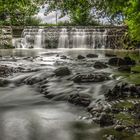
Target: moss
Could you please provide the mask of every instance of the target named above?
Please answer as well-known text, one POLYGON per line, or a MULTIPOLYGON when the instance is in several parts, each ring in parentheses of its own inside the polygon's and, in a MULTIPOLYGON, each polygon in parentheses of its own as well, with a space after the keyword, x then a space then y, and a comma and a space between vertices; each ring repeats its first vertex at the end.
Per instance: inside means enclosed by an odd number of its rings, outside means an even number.
POLYGON ((124 125, 128 126, 133 125, 135 124, 135 120, 130 114, 126 113, 119 113, 115 115, 115 119, 118 120, 120 120, 123 124, 124 125))
POLYGON ((136 73, 140 73, 140 65, 137 65, 131 68, 132 73, 133 72, 136 73))
POLYGON ((134 107, 134 104, 128 101, 126 101, 118 103, 112 106, 115 108, 119 108, 124 109, 124 108, 129 109, 134 107))
MULTIPOLYGON (((123 140, 125 137, 126 139, 134 134, 126 132, 122 132, 116 131, 114 128, 110 127, 112 128, 107 128, 103 130, 99 133, 102 133, 100 135, 104 136, 107 135, 107 136, 111 135, 115 137, 116 138, 118 139, 116 140, 123 140)), ((108 138, 103 137, 103 139, 101 140, 105 140, 108 138)))

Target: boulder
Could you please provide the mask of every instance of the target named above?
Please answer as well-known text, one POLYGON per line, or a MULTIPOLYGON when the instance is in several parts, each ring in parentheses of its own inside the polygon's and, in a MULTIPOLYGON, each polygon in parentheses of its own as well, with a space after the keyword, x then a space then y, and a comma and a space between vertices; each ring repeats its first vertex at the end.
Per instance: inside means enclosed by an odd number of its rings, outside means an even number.
POLYGON ((111 100, 122 99, 129 97, 134 97, 132 98, 136 97, 140 97, 140 91, 138 86, 132 85, 125 83, 120 83, 116 85, 112 88, 114 89, 109 90, 105 95, 105 97, 107 100, 111 100))
POLYGON ((111 58, 108 62, 109 65, 113 66, 117 66, 130 65, 134 65, 137 63, 129 57, 120 58, 116 57, 112 57, 114 58, 111 58))
POLYGON ((54 71, 55 75, 58 76, 66 76, 71 74, 71 72, 68 67, 60 67, 54 71))
POLYGON ((85 94, 80 94, 76 93, 78 94, 71 94, 69 97, 68 101, 73 104, 82 106, 86 107, 89 106, 90 102, 91 104, 91 98, 90 100, 91 97, 89 95, 85 94))
POLYGON ((89 58, 97 58, 99 56, 96 54, 87 54, 86 57, 89 58))
POLYGON ((118 69, 118 71, 123 72, 131 72, 131 67, 126 65, 124 66, 120 66, 118 69))
POLYGON ((125 65, 126 64, 124 59, 116 57, 112 58, 108 61, 108 63, 109 65, 114 66, 118 66, 125 65))
POLYGON ((85 59, 85 57, 81 55, 79 55, 78 54, 77 59, 85 59))
POLYGON ((102 113, 100 117, 99 118, 99 123, 101 127, 110 126, 114 124, 114 119, 112 115, 106 113, 102 113))
POLYGON ((73 79, 74 82, 77 83, 92 82, 102 82, 106 80, 109 80, 110 79, 108 75, 109 74, 103 73, 95 73, 93 74, 77 74, 73 79))
POLYGON ((103 69, 109 67, 107 65, 102 62, 97 61, 96 63, 95 61, 94 68, 99 69, 103 69))

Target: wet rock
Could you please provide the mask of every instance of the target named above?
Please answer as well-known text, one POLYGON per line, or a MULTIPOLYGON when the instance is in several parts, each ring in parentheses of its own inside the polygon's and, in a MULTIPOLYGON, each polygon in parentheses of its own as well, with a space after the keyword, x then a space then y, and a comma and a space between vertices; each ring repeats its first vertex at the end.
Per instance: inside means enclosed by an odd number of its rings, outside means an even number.
POLYGON ((135 98, 140 97, 140 93, 139 86, 129 84, 125 83, 120 83, 116 85, 115 85, 112 90, 110 90, 106 93, 105 94, 105 98, 108 100, 125 99, 123 98, 130 97, 134 97, 132 98, 137 97, 135 98))
POLYGON ((8 86, 7 85, 11 82, 8 80, 4 79, 0 78, 0 87, 8 86))
POLYGON ((79 59, 85 59, 85 57, 81 55, 78 55, 77 58, 77 59, 81 60, 79 59))
POLYGON ((107 53, 105 53, 105 56, 108 57, 116 57, 116 55, 107 53))
POLYGON ((7 77, 13 74, 14 73, 21 71, 19 70, 21 69, 11 67, 4 65, 0 65, 0 77, 7 77))
POLYGON ((55 75, 58 76, 66 76, 71 74, 71 72, 68 67, 60 67, 54 71, 55 75))
POLYGON ((63 55, 59 57, 62 59, 67 59, 67 56, 63 55))
POLYGON ((95 73, 93 74, 77 74, 73 79, 74 82, 77 83, 92 82, 102 82, 106 80, 109 80, 110 79, 108 75, 109 74, 103 73, 95 73))
POLYGON ((99 56, 96 54, 87 54, 86 57, 89 58, 97 58, 99 56))
POLYGON ((133 60, 129 57, 124 57, 124 58, 126 65, 135 65, 136 64, 135 60, 133 60))
POLYGON ((112 115, 106 113, 102 113, 99 119, 99 123, 101 127, 110 126, 114 124, 114 119, 112 115))
POLYGON ((131 67, 126 65, 127 66, 120 66, 118 69, 118 71, 123 72, 131 72, 131 67))
POLYGON ((87 105, 88 107, 91 102, 91 98, 90 100, 91 97, 89 95, 85 94, 71 94, 69 97, 68 101, 73 104, 87 107, 87 105))
POLYGON ((121 125, 117 125, 113 128, 117 131, 123 131, 126 127, 127 126, 121 125))
POLYGON ((107 65, 102 62, 97 61, 96 63, 95 61, 94 68, 99 69, 103 69, 109 67, 107 65))
POLYGON ((126 64, 124 59, 115 57, 113 58, 111 58, 108 62, 109 65, 114 66, 118 66, 125 65, 126 64))
POLYGON ((129 57, 120 58, 116 57, 113 58, 111 58, 108 63, 109 65, 113 66, 117 66, 130 65, 134 65, 137 63, 129 57))

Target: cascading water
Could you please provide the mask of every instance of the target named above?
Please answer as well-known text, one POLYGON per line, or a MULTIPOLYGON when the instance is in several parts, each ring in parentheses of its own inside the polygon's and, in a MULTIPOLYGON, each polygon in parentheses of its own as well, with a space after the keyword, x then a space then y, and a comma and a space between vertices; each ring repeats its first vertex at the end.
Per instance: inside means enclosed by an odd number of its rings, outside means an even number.
POLYGON ((107 37, 107 30, 103 31, 97 30, 95 30, 92 35, 93 45, 93 47, 94 49, 99 48, 104 49, 106 45, 107 37))
POLYGON ((67 29, 63 28, 65 29, 62 29, 61 33, 60 31, 59 43, 58 44, 58 48, 69 48, 69 40, 68 33, 67 29))
POLYGON ((18 46, 16 41, 14 42, 14 46, 16 46, 16 48, 43 48, 43 29, 24 29, 22 35, 22 37, 20 41, 20 46, 19 44, 18 46))
POLYGON ((43 33, 43 29, 39 29, 38 32, 38 33, 35 37, 35 38, 34 48, 42 48, 42 42, 43 38, 42 33, 43 33))
POLYGON ((87 35, 84 29, 74 29, 76 30, 72 33, 73 43, 73 48, 86 48, 87 46, 87 35))
POLYGON ((103 30, 103 31, 96 29, 92 30, 84 29, 78 29, 74 28, 68 33, 67 29, 62 29, 62 30, 59 37, 59 43, 58 48, 95 48, 93 49, 99 48, 97 49, 101 48, 104 49, 106 45, 107 37, 107 30, 103 30))
POLYGON ((13 45, 17 48, 57 48, 55 47, 62 48, 79 48, 102 49, 106 48, 107 44, 107 38, 108 30, 106 29, 88 28, 79 27, 71 28, 57 28, 53 27, 49 28, 35 28, 31 27, 33 28, 26 28, 24 29, 22 34, 22 38, 13 40, 13 45))

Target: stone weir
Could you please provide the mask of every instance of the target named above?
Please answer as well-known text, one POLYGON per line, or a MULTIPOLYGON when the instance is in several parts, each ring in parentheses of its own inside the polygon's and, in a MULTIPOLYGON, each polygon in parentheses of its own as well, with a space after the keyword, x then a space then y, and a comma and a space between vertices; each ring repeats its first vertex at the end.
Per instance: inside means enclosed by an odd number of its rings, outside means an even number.
POLYGON ((14 43, 13 45, 17 48, 79 48, 100 49, 111 48, 113 49, 122 48, 122 43, 121 41, 124 35, 127 28, 123 26, 103 27, 82 26, 75 26, 63 27, 59 27, 55 26, 57 27, 26 27, 22 32, 21 38, 16 39, 13 41, 14 43))

